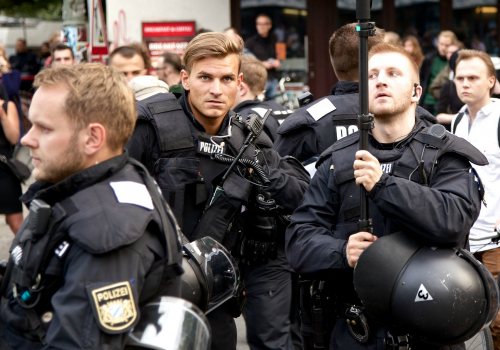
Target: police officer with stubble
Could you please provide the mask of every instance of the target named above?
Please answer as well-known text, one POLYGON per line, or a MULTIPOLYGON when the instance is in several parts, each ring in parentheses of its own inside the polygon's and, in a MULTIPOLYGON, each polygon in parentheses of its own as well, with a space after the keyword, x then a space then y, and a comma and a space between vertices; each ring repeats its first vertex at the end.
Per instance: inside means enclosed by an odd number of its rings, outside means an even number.
MULTIPOLYGON (((479 214, 481 195, 469 162, 479 165, 487 164, 486 158, 476 149, 464 140, 444 132, 437 136, 431 133, 423 121, 416 116, 416 105, 423 91, 419 85, 418 70, 412 58, 403 48, 389 44, 381 44, 371 49, 369 56, 369 107, 375 118, 375 125, 370 135, 368 151, 358 151, 359 132, 355 133, 337 142, 322 154, 318 162, 318 170, 306 192, 302 203, 294 213, 286 235, 286 251, 290 264, 298 273, 324 279, 335 296, 336 304, 330 312, 337 313, 342 305, 361 305, 353 285, 353 270, 362 252, 379 237, 402 231, 434 244, 456 247, 466 247, 467 234, 479 214), (369 200, 369 212, 373 220, 374 233, 357 232, 360 213, 359 186, 364 186, 369 200)), ((369 337, 365 343, 361 343, 351 334, 346 319, 338 318, 331 337, 329 349, 380 349, 386 334, 386 327, 368 317, 369 337)), ((414 343, 411 349, 439 349, 431 345, 414 343)), ((462 345, 452 345, 451 349, 459 349, 462 345)))
POLYGON ((133 93, 122 74, 116 69, 96 64, 85 64, 75 67, 48 68, 37 75, 34 85, 38 87, 29 112, 29 119, 33 125, 28 134, 23 137, 22 144, 30 148, 36 181, 20 199, 31 209, 13 242, 9 261, 3 275, 0 320, 0 348, 21 350, 48 349, 123 349, 130 331, 140 319, 140 307, 162 295, 180 296, 181 255, 178 232, 173 219, 161 219, 168 211, 146 169, 139 163, 130 159, 123 148, 133 131, 136 118, 133 93), (167 280, 160 279, 162 275, 169 276, 167 280))

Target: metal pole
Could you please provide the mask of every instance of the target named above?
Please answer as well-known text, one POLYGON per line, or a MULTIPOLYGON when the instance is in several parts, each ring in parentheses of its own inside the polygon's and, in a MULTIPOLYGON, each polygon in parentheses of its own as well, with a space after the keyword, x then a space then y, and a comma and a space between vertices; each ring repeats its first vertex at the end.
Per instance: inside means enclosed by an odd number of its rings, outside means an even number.
MULTIPOLYGON (((369 22, 370 16, 371 0, 356 0, 356 17, 358 21, 356 29, 358 33, 359 39, 359 112, 358 125, 360 133, 359 146, 359 150, 368 150, 369 140, 369 130, 373 128, 373 115, 369 114, 368 91, 368 36, 375 36, 375 26, 373 22, 369 22)), ((369 217, 368 206, 368 200, 364 186, 360 186, 360 219, 358 225, 359 231, 365 231, 373 234, 373 226, 372 221, 369 217)))

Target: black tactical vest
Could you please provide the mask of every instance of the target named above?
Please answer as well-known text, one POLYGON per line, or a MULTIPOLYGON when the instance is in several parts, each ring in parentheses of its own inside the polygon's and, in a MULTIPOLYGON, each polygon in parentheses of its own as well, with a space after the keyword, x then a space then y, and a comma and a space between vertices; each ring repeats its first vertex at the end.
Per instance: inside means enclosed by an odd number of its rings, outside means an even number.
MULTIPOLYGON (((429 186, 441 156, 447 153, 455 153, 466 158, 471 162, 480 165, 484 165, 485 158, 478 150, 464 140, 447 133, 443 140, 427 133, 428 128, 421 122, 407 141, 399 156, 396 150, 392 159, 388 158, 385 162, 379 159, 384 172, 394 176, 410 180, 423 186, 429 186)), ((358 232, 358 224, 360 213, 360 190, 355 181, 353 165, 356 153, 359 149, 359 133, 356 132, 333 145, 321 155, 316 166, 319 167, 322 162, 331 157, 333 162, 329 175, 328 184, 329 189, 335 190, 335 185, 340 189, 339 195, 335 191, 333 200, 338 217, 331 234, 336 238, 348 241, 350 235, 358 232)), ((370 217, 372 218, 374 231, 379 237, 403 230, 389 219, 384 217, 372 202, 368 200, 370 217)), ((340 272, 335 279, 337 294, 343 302, 359 303, 352 284, 352 271, 347 271, 340 272)))
MULTIPOLYGON (((185 114, 177 98, 172 94, 161 93, 136 103, 138 118, 149 122, 154 127, 161 152, 161 157, 155 163, 153 175, 162 191, 164 198, 170 206, 182 230, 190 241, 206 236, 211 236, 230 250, 234 247, 238 234, 225 234, 234 229, 233 224, 241 215, 241 205, 248 202, 253 185, 233 172, 229 176, 223 186, 225 194, 217 198, 214 203, 208 206, 211 196, 206 196, 205 181, 200 175, 201 163, 209 160, 210 153, 224 153, 236 155, 241 147, 246 137, 245 127, 240 116, 229 110, 231 137, 223 138, 208 135, 195 127, 185 114), (199 221, 191 234, 185 229, 188 225, 192 225, 193 217, 189 215, 193 205, 205 205, 202 217, 194 219, 199 221)), ((260 147, 271 148, 273 144, 266 134, 262 133, 256 141, 256 145, 260 147)), ((245 152, 245 156, 251 159, 256 159, 256 146, 250 145, 245 152)), ((227 165, 223 165, 210 160, 209 166, 218 168, 221 175, 227 169, 227 165)))
POLYGON ((29 216, 23 223, 12 244, 11 255, 2 284, 1 318, 4 323, 33 342, 45 342, 46 327, 40 322, 42 315, 53 311, 50 300, 63 283, 63 271, 66 257, 73 243, 92 254, 102 254, 146 239, 143 231, 153 225, 157 227, 150 232, 159 233, 157 237, 160 243, 157 254, 162 258, 154 263, 145 279, 139 299, 139 308, 161 296, 180 296, 180 286, 182 270, 182 255, 180 234, 177 229, 173 215, 163 201, 156 186, 143 165, 132 159, 128 159, 128 164, 114 175, 79 192, 53 205, 48 227, 46 232, 35 234, 31 229, 29 216), (96 197, 96 193, 105 193, 110 190, 110 182, 127 180, 145 184, 154 204, 155 210, 149 211, 134 205, 121 205, 113 195, 96 197), (13 300, 22 308, 26 316, 22 318, 14 309, 13 300), (104 227, 112 227, 115 235, 99 235, 104 227), (31 294, 26 296, 26 290, 31 294))

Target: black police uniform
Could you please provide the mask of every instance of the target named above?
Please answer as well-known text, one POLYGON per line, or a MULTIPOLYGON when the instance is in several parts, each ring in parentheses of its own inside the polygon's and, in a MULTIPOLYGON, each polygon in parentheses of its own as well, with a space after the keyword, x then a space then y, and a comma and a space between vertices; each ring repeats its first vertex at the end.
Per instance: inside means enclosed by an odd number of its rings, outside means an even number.
MULTIPOLYGON (((297 289, 298 276, 294 273, 285 256, 283 247, 278 247, 278 258, 261 266, 247 266, 243 269, 247 301, 243 312, 247 329, 247 342, 251 349, 286 349, 301 348, 301 341, 298 318, 298 308, 294 307, 297 301, 291 298, 297 293, 292 293, 292 288, 297 289)), ((255 113, 260 109, 272 109, 272 113, 265 123, 264 130, 272 141, 276 141, 278 126, 293 112, 273 101, 266 101, 251 100, 242 102, 232 110, 246 119, 251 113, 255 113)))
POLYGON ((6 290, 2 297, 0 319, 0 348, 21 350, 52 349, 123 349, 129 331, 139 320, 141 306, 161 295, 180 296, 180 278, 182 257, 178 230, 174 227, 174 218, 164 220, 166 234, 161 233, 160 211, 153 205, 154 197, 144 184, 155 185, 143 166, 128 158, 127 152, 74 174, 57 184, 35 183, 21 199, 28 205, 35 200, 41 200, 53 207, 47 231, 40 233, 33 229, 32 212, 24 222, 12 245, 11 256, 5 277, 6 290), (130 196, 130 191, 135 191, 135 196, 130 196))
MULTIPOLYGON (((349 135, 358 130, 359 98, 359 82, 341 81, 332 87, 331 95, 320 99, 297 110, 279 127, 278 132, 279 136, 274 145, 274 149, 282 156, 289 155, 298 159, 302 162, 318 156, 337 141, 349 135)), ((430 124, 437 123, 436 118, 418 105, 416 115, 425 120, 430 124)))
MULTIPOLYGON (((393 144, 380 144, 370 135, 369 151, 379 160, 384 174, 368 194, 370 216, 373 220, 374 234, 379 237, 403 230, 432 244, 465 247, 469 230, 479 214, 480 206, 480 195, 469 161, 479 165, 487 164, 486 158, 476 149, 464 140, 447 133, 442 140, 427 133, 428 129, 423 121, 416 118, 416 124, 412 132, 403 140, 393 144)), ((349 236, 357 232, 360 212, 359 188, 355 182, 353 164, 358 147, 359 133, 355 133, 333 144, 319 159, 317 172, 306 192, 302 204, 294 213, 286 234, 286 253, 292 267, 302 275, 310 275, 312 279, 322 279, 327 281, 337 298, 337 305, 361 305, 354 289, 352 278, 353 270, 347 263, 346 248, 349 236)), ((367 343, 361 345, 350 333, 345 319, 339 318, 331 335, 330 349, 383 349, 384 327, 369 319, 371 335, 367 343)), ((436 349, 429 345, 414 344, 413 349, 436 349)))
MULTIPOLYGON (((191 241, 208 235, 220 242, 229 250, 235 248, 244 228, 248 211, 242 211, 242 206, 250 207, 254 191, 257 187, 233 172, 227 179, 223 186, 226 194, 218 197, 211 205, 207 205, 212 197, 212 191, 218 184, 228 165, 215 162, 209 156, 214 153, 225 153, 235 156, 240 148, 245 137, 243 122, 231 111, 225 117, 217 135, 208 135, 203 127, 195 118, 187 101, 187 94, 185 90, 178 101, 173 94, 157 94, 136 103, 138 114, 138 121, 133 135, 127 146, 131 155, 146 165, 154 175, 167 201, 170 205, 185 236, 191 241)), ((255 142, 258 147, 250 146, 245 153, 246 157, 257 160, 269 175, 271 186, 264 188, 284 211, 290 213, 298 206, 309 180, 307 173, 296 159, 289 157, 281 158, 272 148, 272 142, 263 132, 255 142)), ((236 349, 236 328, 233 317, 233 310, 228 302, 206 315, 211 323, 212 337, 212 349, 236 349)))
POLYGON ((271 109, 273 111, 271 115, 272 118, 267 118, 265 125, 264 130, 271 140, 275 142, 278 136, 278 130, 279 126, 283 123, 286 118, 294 112, 286 108, 272 100, 265 101, 251 100, 247 100, 249 101, 244 101, 239 104, 232 110, 241 115, 245 119, 252 113, 252 109, 256 108, 271 109))

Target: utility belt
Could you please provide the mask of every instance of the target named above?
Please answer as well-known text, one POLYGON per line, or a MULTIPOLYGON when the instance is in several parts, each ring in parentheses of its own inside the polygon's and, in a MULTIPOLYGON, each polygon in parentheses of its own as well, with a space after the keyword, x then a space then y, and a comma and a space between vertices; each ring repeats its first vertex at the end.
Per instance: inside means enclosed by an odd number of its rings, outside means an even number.
POLYGON ((370 334, 370 328, 363 307, 342 301, 336 294, 329 281, 302 279, 299 280, 300 288, 300 303, 301 333, 304 339, 304 346, 306 350, 321 348, 328 348, 330 343, 330 338, 337 321, 342 322, 347 322, 349 330, 352 335, 358 342, 363 343, 368 341, 370 334))

